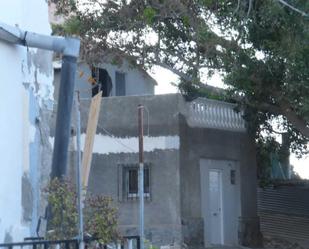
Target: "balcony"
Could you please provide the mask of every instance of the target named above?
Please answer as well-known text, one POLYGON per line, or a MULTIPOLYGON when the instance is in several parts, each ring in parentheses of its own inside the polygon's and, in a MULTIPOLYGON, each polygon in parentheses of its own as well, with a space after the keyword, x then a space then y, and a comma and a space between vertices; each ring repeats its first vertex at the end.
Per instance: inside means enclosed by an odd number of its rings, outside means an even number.
POLYGON ((188 125, 192 127, 209 128, 217 129, 234 131, 239 132, 246 132, 245 121, 243 118, 243 112, 239 112, 235 111, 236 105, 230 103, 202 98, 198 98, 194 100, 186 103, 187 107, 187 112, 185 115, 187 119, 188 125))

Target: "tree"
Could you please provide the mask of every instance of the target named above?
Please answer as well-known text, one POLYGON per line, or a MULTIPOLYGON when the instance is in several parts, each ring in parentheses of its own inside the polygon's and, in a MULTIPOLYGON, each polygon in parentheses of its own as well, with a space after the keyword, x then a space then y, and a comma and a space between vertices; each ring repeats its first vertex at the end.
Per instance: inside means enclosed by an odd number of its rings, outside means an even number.
POLYGON ((222 98, 237 102, 246 109, 246 115, 252 131, 258 136, 265 130, 271 135, 275 132, 271 120, 277 120, 284 131, 290 135, 291 147, 294 151, 303 153, 307 150, 306 145, 309 135, 309 69, 309 2, 305 0, 292 0, 288 2, 281 0, 133 0, 91 0, 79 2, 71 0, 59 1, 54 0, 57 4, 58 13, 70 17, 61 28, 61 32, 79 35, 82 40, 83 54, 91 64, 112 53, 116 63, 120 63, 123 55, 135 62, 137 66, 147 69, 155 65, 168 69, 180 77, 180 88, 185 94, 196 96, 203 95, 222 98), (220 73, 228 87, 228 91, 216 91, 207 85, 207 76, 211 76, 214 72, 220 73))
MULTIPOLYGON (((77 196, 74 185, 68 180, 55 178, 49 184, 45 190, 47 197, 51 214, 49 222, 50 223, 49 227, 52 232, 46 234, 49 239, 70 239, 78 235, 77 227, 78 221, 77 196)), ((84 219, 85 231, 102 244, 106 244, 114 241, 119 237, 117 231, 117 210, 113 207, 111 198, 100 196, 96 196, 88 195, 84 203, 85 204, 84 213, 84 219)))

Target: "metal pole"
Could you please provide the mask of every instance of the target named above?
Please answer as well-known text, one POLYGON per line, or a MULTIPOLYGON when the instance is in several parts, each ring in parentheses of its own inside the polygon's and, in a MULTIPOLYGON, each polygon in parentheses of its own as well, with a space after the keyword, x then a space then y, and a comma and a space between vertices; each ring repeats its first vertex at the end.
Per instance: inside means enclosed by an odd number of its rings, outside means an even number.
POLYGON ((80 110, 80 102, 79 91, 77 91, 76 94, 75 102, 76 116, 76 132, 77 152, 77 158, 76 177, 77 197, 77 202, 79 218, 79 225, 78 229, 79 235, 79 249, 84 249, 84 241, 83 220, 83 200, 82 195, 81 174, 82 170, 81 165, 81 146, 80 139, 81 131, 80 110))
POLYGON ((71 130, 71 117, 72 109, 74 94, 74 89, 75 75, 77 66, 76 62, 77 58, 69 56, 63 56, 61 75, 57 113, 56 126, 54 146, 52 164, 52 168, 51 177, 53 178, 57 177, 60 178, 66 174, 68 154, 68 148, 71 130))
POLYGON ((143 138, 143 114, 144 106, 140 105, 138 107, 138 120, 139 140, 139 177, 138 175, 139 183, 139 201, 140 199, 139 206, 139 222, 140 242, 140 249, 144 249, 144 159, 143 138))

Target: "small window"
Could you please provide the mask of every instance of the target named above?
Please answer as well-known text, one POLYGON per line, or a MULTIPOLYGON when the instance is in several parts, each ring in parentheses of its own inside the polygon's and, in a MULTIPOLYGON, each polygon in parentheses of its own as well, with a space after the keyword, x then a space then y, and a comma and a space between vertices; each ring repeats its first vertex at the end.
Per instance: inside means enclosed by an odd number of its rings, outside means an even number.
POLYGON ((232 185, 235 185, 236 183, 236 171, 234 170, 230 170, 230 181, 232 185))
POLYGON ((92 97, 96 95, 101 89, 102 91, 102 97, 109 97, 112 89, 112 82, 111 78, 106 70, 102 68, 97 68, 93 67, 92 70, 92 78, 95 80, 93 85, 92 92, 92 97))
MULTIPOLYGON (((127 199, 133 199, 138 198, 139 195, 138 190, 138 178, 139 168, 137 167, 125 167, 125 172, 126 184, 125 189, 126 187, 126 191, 125 191, 127 199)), ((149 198, 150 196, 150 172, 149 167, 144 167, 144 197, 149 198)))
POLYGON ((125 96, 126 94, 126 86, 125 77, 125 73, 117 72, 115 74, 115 78, 116 92, 116 96, 125 96))

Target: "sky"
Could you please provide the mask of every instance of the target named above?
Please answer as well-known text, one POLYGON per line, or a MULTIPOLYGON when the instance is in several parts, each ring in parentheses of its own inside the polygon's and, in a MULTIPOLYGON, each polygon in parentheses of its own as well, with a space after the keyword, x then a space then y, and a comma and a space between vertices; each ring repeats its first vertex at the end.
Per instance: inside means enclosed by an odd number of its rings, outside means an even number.
MULTIPOLYGON (((178 91, 177 87, 172 85, 171 82, 177 83, 178 77, 178 76, 171 72, 165 69, 158 67, 154 67, 151 72, 149 72, 152 77, 156 80, 158 84, 155 89, 155 94, 177 93, 178 91)), ((302 178, 306 179, 309 179, 309 157, 304 157, 301 159, 297 159, 295 155, 291 154, 290 158, 290 162, 293 166, 296 173, 297 172, 302 178)), ((223 87, 223 83, 222 80, 219 75, 215 74, 211 80, 210 79, 209 84, 215 86, 219 87, 223 87)))

